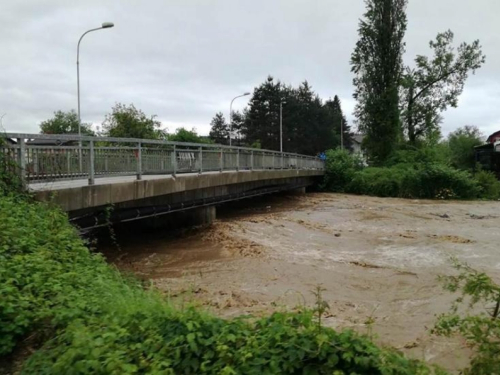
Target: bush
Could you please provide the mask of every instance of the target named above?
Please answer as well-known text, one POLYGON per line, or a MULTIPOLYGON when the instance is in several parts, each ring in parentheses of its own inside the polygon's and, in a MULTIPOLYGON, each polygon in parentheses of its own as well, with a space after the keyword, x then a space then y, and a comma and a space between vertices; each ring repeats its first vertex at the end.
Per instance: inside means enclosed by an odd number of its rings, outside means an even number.
POLYGON ((494 199, 492 200, 500 199, 500 181, 498 181, 494 173, 487 171, 480 171, 475 173, 474 178, 477 182, 481 191, 480 196, 486 199, 494 199))
POLYGON ((446 199, 450 198, 471 199, 479 197, 480 193, 479 185, 477 183, 468 172, 456 170, 454 168, 439 164, 429 164, 417 166, 417 173, 415 173, 411 180, 407 181, 407 185, 409 190, 415 198, 446 199))
POLYGON ((394 166, 380 168, 370 167, 354 173, 352 179, 346 186, 345 191, 350 193, 388 197, 443 199, 470 199, 479 197, 481 193, 480 185, 469 173, 451 168, 445 165, 431 163, 429 164, 419 163, 421 164, 398 164, 394 166))
POLYGON ((371 167, 355 173, 353 178, 347 186, 346 191, 350 193, 379 196, 382 197, 400 197, 402 184, 406 173, 403 169, 397 168, 383 168, 371 167))
POLYGON ((66 326, 72 320, 86 315, 99 313, 102 304, 115 293, 125 293, 126 286, 118 272, 107 266, 103 259, 97 255, 91 255, 78 236, 77 232, 69 223, 65 214, 38 203, 30 203, 21 198, 11 195, 0 199, 0 355, 8 353, 12 350, 18 340, 29 333, 35 332, 52 334, 55 329, 66 326))
POLYGON ((310 311, 295 313, 277 313, 268 318, 256 320, 242 318, 228 321, 201 313, 193 309, 177 310, 154 291, 144 291, 138 282, 124 280, 115 269, 107 265, 101 256, 90 253, 62 212, 45 204, 33 203, 15 196, 2 196, 0 200, 0 318, 0 355, 8 354, 29 335, 38 337, 38 344, 46 343, 23 366, 22 372, 28 374, 93 374, 162 373, 273 374, 284 373, 427 374, 431 371, 420 362, 410 360, 395 351, 379 348, 368 339, 349 331, 337 332, 319 325, 319 317, 310 311))
POLYGON ((345 150, 337 149, 333 150, 328 150, 326 154, 325 171, 325 176, 322 188, 329 191, 344 192, 346 186, 352 179, 357 171, 361 170, 363 166, 363 162, 360 157, 360 156, 352 154, 345 150))

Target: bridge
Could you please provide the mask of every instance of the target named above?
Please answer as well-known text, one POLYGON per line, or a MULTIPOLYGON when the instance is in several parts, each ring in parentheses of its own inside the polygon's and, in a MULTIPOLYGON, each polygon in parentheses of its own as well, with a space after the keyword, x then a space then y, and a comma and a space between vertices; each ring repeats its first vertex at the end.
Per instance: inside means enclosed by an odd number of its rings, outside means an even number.
POLYGON ((82 228, 92 228, 106 225, 110 222, 129 221, 147 218, 153 222, 165 224, 165 216, 174 217, 174 222, 187 221, 194 224, 211 222, 215 217, 215 205, 227 202, 288 190, 303 191, 324 173, 324 163, 316 157, 258 149, 210 144, 188 143, 140 139, 62 135, 5 133, 0 136, 6 140, 1 147, 4 156, 15 164, 17 173, 36 199, 55 203, 68 213, 71 220, 82 228), (182 215, 165 215, 178 212, 182 215))

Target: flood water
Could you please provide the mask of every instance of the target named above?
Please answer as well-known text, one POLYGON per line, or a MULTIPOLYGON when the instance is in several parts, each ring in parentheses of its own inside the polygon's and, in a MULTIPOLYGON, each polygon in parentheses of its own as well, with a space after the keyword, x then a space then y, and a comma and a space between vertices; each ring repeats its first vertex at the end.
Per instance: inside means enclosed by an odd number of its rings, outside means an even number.
POLYGON ((117 246, 102 235, 98 236, 97 250, 103 252, 109 261, 125 272, 132 272, 141 278, 149 280, 158 288, 170 296, 195 302, 212 313, 228 318, 244 314, 265 315, 278 310, 291 310, 300 305, 312 306, 314 298, 311 292, 319 285, 324 289, 323 297, 331 307, 324 321, 333 328, 349 327, 365 333, 372 329, 381 343, 394 346, 412 356, 442 365, 451 370, 465 367, 469 350, 458 340, 448 340, 430 335, 429 329, 433 327, 437 315, 448 311, 454 298, 438 284, 437 275, 454 273, 450 263, 451 255, 487 273, 500 283, 500 230, 500 202, 448 202, 390 199, 318 193, 303 196, 280 195, 238 202, 218 208, 217 221, 209 227, 178 230, 146 230, 137 221, 116 227, 117 246), (365 325, 369 318, 375 322, 370 329, 365 325))

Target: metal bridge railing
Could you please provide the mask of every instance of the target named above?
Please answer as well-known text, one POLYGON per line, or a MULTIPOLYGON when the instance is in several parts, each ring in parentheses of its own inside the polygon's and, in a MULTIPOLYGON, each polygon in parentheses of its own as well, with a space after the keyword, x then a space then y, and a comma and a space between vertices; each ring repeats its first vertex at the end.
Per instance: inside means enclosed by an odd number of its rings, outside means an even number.
POLYGON ((284 169, 309 169, 324 170, 324 162, 316 157, 265 150, 209 144, 199 144, 140 139, 78 136, 74 135, 59 135, 4 133, 0 137, 7 141, 0 144, 0 151, 8 158, 16 162, 22 178, 28 183, 47 182, 70 179, 87 179, 90 185, 94 184, 95 178, 125 175, 136 175, 139 180, 145 175, 189 173, 201 173, 213 171, 284 169))

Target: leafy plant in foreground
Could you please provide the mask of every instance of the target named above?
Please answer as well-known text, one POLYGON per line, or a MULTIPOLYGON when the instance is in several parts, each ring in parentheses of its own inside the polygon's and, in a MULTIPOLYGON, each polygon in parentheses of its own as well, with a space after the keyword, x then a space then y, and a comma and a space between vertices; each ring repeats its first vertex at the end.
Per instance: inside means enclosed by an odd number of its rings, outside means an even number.
POLYGON ((453 305, 450 313, 441 315, 433 331, 437 334, 448 336, 459 334, 465 338, 469 346, 475 350, 475 354, 468 369, 464 370, 464 374, 481 375, 500 374, 500 286, 487 275, 453 259, 454 267, 459 271, 458 275, 440 277, 445 289, 453 293, 457 292, 461 293, 453 305), (467 315, 459 314, 459 306, 467 300, 469 309, 467 315), (483 309, 478 308, 482 305, 483 309))

